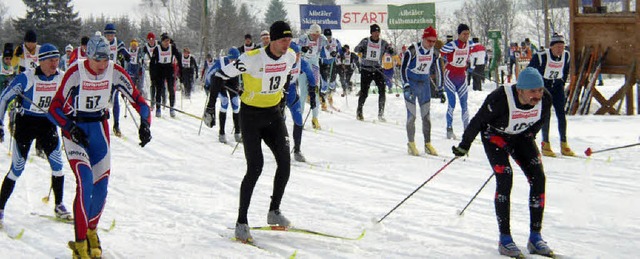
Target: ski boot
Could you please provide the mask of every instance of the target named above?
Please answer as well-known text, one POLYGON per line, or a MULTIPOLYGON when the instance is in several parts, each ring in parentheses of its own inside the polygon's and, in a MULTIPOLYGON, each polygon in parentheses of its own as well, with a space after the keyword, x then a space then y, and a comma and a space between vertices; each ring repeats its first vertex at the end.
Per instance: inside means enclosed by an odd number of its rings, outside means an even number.
POLYGON ((281 214, 280 209, 276 210, 269 211, 267 219, 267 223, 270 225, 277 225, 286 227, 290 226, 290 222, 285 216, 281 214))
POLYGON ((89 259, 91 258, 88 253, 88 249, 87 240, 82 240, 84 241, 76 242, 70 241, 68 242, 68 246, 72 251, 72 258, 75 259, 89 259))
POLYGON ((170 116, 171 118, 175 118, 176 117, 176 113, 174 109, 172 107, 170 110, 170 116))
POLYGON ((438 156, 438 154, 434 147, 432 146, 430 142, 426 142, 428 143, 425 143, 425 153, 434 156, 438 156))
POLYGON ((381 122, 387 122, 386 117, 385 119, 384 115, 380 114, 379 116, 378 114, 378 120, 381 122))
POLYGON ((122 137, 122 134, 119 128, 119 123, 114 123, 113 130, 114 135, 117 137, 122 137))
POLYGON ((215 109, 209 108, 208 107, 205 111, 203 118, 204 122, 204 124, 210 128, 212 128, 216 124, 215 120, 216 121, 215 109))
POLYGON ((157 108, 156 107, 156 111, 155 116, 158 118, 162 117, 161 116, 161 109, 157 108))
POLYGON ((245 243, 249 243, 253 242, 253 239, 250 233, 250 227, 246 224, 236 223, 235 232, 235 239, 238 241, 245 243))
POLYGON ((91 258, 101 258, 102 256, 102 251, 100 243, 100 240, 97 233, 97 228, 95 229, 88 229, 87 232, 88 247, 91 258))
POLYGON ((556 154, 552 151, 550 143, 548 142, 543 141, 541 144, 541 147, 542 155, 550 157, 556 157, 556 154))
POLYGON ((294 154, 294 160, 300 162, 306 162, 306 158, 304 156, 301 152, 302 151, 295 151, 294 154))
POLYGON ((235 133, 234 136, 235 141, 239 143, 242 143, 242 137, 240 133, 235 133))
POLYGON ((546 242, 541 237, 540 233, 538 232, 531 232, 527 246, 527 248, 530 254, 536 254, 548 257, 553 257, 554 255, 553 251, 550 249, 546 242))
POLYGON ((313 129, 321 130, 321 127, 319 123, 318 118, 312 118, 312 125, 313 129))
POLYGON ((357 120, 362 121, 364 120, 362 112, 362 110, 360 109, 357 110, 357 114, 356 116, 357 120))
POLYGON ((222 144, 226 144, 227 143, 226 136, 225 134, 220 134, 219 137, 219 142, 224 143, 222 144))
POLYGON ((454 133, 452 127, 448 127, 447 130, 447 139, 451 139, 456 140, 457 138, 454 133))
POLYGON ((416 147, 415 144, 415 142, 407 142, 408 150, 409 155, 418 156, 419 156, 419 152, 416 147))
POLYGON ((63 204, 59 204, 55 206, 54 211, 56 218, 67 220, 72 220, 72 216, 70 212, 69 212, 63 204))
POLYGON ((498 248, 500 254, 514 258, 520 258, 524 259, 525 258, 522 252, 521 251, 513 241, 511 236, 509 235, 505 235, 501 234, 500 236, 500 240, 498 248))
POLYGON ((568 143, 566 142, 561 142, 561 154, 564 156, 575 156, 575 154, 568 145, 568 143))

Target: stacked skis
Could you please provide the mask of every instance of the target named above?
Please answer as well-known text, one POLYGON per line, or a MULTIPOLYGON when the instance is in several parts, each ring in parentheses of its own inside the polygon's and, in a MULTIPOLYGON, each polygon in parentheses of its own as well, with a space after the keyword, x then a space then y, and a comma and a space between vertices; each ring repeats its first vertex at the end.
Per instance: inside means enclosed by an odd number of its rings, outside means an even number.
POLYGON ((594 87, 609 50, 608 46, 603 52, 600 47, 590 47, 583 47, 581 51, 576 58, 574 64, 575 65, 569 86, 565 90, 567 98, 565 109, 566 114, 572 115, 579 114, 583 115, 589 113, 592 96, 592 91, 594 87))

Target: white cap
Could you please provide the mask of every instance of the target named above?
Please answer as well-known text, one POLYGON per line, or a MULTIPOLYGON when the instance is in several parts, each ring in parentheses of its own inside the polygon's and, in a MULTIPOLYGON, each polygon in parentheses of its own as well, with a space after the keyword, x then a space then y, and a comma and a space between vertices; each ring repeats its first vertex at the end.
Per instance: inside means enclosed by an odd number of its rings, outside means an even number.
POLYGON ((94 35, 101 36, 102 36, 102 33, 100 31, 96 31, 94 35))
POLYGON ((65 51, 72 51, 73 50, 73 46, 70 44, 65 47, 65 51))
POLYGON ((313 23, 310 27, 308 31, 309 34, 320 34, 321 32, 321 28, 317 23, 313 23))
POLYGON ((260 36, 261 38, 266 36, 270 36, 270 34, 267 30, 263 30, 260 34, 260 36))

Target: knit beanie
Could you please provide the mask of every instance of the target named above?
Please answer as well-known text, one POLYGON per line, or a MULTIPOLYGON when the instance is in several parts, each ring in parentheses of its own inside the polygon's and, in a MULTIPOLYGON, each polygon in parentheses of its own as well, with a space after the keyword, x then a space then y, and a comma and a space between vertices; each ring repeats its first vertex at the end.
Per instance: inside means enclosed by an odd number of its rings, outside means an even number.
POLYGON ((41 61, 52 58, 59 58, 60 54, 57 48, 53 45, 49 43, 46 43, 42 45, 41 46, 38 53, 38 60, 41 61))
POLYGON ((379 32, 382 30, 380 30, 380 26, 376 24, 374 24, 370 26, 370 33, 377 32, 375 31, 379 32))
POLYGON ((115 34, 116 32, 116 27, 113 23, 107 23, 105 27, 104 32, 105 36, 107 34, 115 34))
POLYGON ((522 90, 530 89, 534 89, 544 87, 543 79, 538 70, 532 67, 528 67, 521 71, 521 72, 518 76, 516 87, 518 89, 524 89, 522 90))
POLYGON ((423 32, 422 39, 424 39, 429 37, 433 37, 437 38, 437 34, 435 29, 431 26, 430 26, 426 28, 425 28, 423 32))
POLYGON ((332 36, 332 32, 330 28, 325 28, 327 29, 324 29, 323 35, 327 37, 332 36))
POLYGON ((5 43, 4 45, 3 54, 3 58, 6 57, 12 57, 13 55, 13 49, 14 51, 13 44, 11 43, 5 43))
POLYGON ((287 23, 283 21, 275 21, 271 26, 269 32, 270 37, 271 41, 275 41, 286 37, 293 37, 291 29, 288 23, 287 23))
POLYGON ((154 33, 152 32, 150 32, 148 33, 146 38, 149 40, 150 39, 156 39, 156 37, 154 33))
POLYGON ((97 35, 92 36, 87 44, 87 56, 89 59, 100 60, 108 60, 110 56, 110 50, 109 45, 105 37, 97 35))
POLYGON ((566 43, 564 42, 564 38, 563 36, 556 33, 554 33, 551 38, 550 45, 551 46, 552 46, 557 43, 566 43))
POLYGON ((27 30, 24 37, 24 42, 37 42, 37 37, 35 31, 31 30, 27 30))

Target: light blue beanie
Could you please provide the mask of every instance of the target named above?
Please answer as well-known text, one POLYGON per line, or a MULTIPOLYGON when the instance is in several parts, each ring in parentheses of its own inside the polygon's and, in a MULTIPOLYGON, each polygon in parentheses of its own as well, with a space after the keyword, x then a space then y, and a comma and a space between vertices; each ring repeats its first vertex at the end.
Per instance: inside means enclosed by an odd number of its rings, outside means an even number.
POLYGON ((537 69, 530 67, 526 67, 518 76, 518 78, 516 86, 518 89, 534 89, 544 87, 544 83, 542 77, 537 69))

